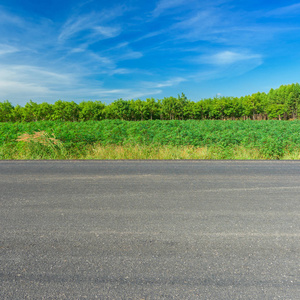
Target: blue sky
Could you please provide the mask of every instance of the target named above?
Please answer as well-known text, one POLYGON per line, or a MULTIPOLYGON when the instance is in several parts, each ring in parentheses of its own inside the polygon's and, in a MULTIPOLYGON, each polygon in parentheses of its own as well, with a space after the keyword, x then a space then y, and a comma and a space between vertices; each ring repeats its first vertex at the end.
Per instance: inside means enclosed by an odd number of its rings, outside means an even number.
POLYGON ((39 103, 45 101, 52 103, 59 99, 68 101, 99 100, 108 103, 119 98, 128 99, 145 99, 151 97, 158 99, 184 92, 190 100, 196 101, 217 95, 232 96, 241 96, 258 92, 266 92, 283 84, 300 82, 300 2, 294 1, 266 0, 240 1, 219 0, 211 1, 189 0, 130 0, 124 1, 80 0, 51 0, 47 1, 35 0, 0 0, 0 101, 8 100, 14 104, 23 105, 31 99, 39 103))

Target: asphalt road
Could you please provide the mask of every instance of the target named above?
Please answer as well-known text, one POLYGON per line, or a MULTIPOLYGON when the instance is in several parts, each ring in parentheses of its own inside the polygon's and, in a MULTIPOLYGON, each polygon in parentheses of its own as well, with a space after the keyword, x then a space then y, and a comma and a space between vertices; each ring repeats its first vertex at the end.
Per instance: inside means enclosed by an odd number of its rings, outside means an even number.
POLYGON ((300 299, 300 162, 275 161, 69 161, 0 161, 0 299, 286 299, 300 299))

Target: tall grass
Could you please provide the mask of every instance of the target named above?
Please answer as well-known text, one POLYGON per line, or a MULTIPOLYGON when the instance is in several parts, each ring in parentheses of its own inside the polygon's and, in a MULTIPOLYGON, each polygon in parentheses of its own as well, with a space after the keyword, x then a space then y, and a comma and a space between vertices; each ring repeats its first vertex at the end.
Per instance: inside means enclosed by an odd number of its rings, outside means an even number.
POLYGON ((61 141, 55 138, 54 134, 51 135, 44 131, 36 132, 32 134, 25 133, 19 136, 16 140, 18 142, 16 151, 14 151, 14 154, 18 160, 18 158, 23 159, 66 159, 67 155, 66 149, 61 141))
MULTIPOLYGON (((223 147, 214 146, 208 147, 180 146, 162 145, 158 146, 138 145, 104 145, 98 144, 90 145, 80 149, 65 149, 63 145, 58 146, 48 140, 47 144, 40 141, 35 140, 33 141, 22 141, 15 147, 8 145, 0 146, 0 159, 27 160, 76 159, 80 159, 91 160, 95 159, 106 160, 113 160, 117 159, 124 160, 145 160, 149 159, 168 160, 193 159, 214 160, 220 160, 224 159, 233 160, 275 159, 279 158, 273 157, 262 155, 259 149, 252 149, 241 146, 237 146, 227 149, 223 147)), ((300 152, 296 151, 292 153, 287 153, 280 159, 300 159, 300 152)))
POLYGON ((21 123, 0 123, 0 159, 300 159, 300 122, 267 121, 159 121, 128 122, 117 120, 107 120, 98 122, 43 122, 21 123))

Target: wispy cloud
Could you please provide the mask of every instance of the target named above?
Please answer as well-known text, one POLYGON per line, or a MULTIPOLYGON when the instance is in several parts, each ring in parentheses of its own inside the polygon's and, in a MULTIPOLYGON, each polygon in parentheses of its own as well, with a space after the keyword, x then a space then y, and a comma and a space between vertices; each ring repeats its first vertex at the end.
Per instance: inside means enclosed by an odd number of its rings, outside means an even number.
POLYGON ((76 80, 72 74, 57 73, 50 70, 39 67, 28 65, 0 65, 0 99, 9 99, 28 100, 34 97, 46 97, 53 96, 56 90, 65 88, 74 84, 76 80))
POLYGON ((93 52, 89 52, 90 57, 92 57, 93 61, 100 63, 101 63, 101 66, 113 67, 115 66, 115 62, 111 59, 107 57, 101 55, 93 52))
POLYGON ((284 16, 289 13, 294 16, 300 12, 300 3, 275 10, 270 13, 259 11, 247 11, 241 10, 233 5, 213 3, 215 4, 199 6, 199 9, 190 10, 173 21, 168 30, 168 39, 172 38, 175 40, 182 40, 182 42, 193 42, 204 41, 216 46, 222 45, 242 47, 249 45, 254 48, 257 48, 268 43, 273 39, 283 32, 288 33, 299 29, 297 25, 287 24, 274 24, 271 14, 280 16, 284 16))
POLYGON ((164 12, 169 10, 169 9, 183 5, 186 3, 186 0, 159 0, 155 8, 152 13, 152 16, 156 18, 157 17, 164 13, 164 12))
POLYGON ((258 62, 262 62, 262 56, 258 54, 250 54, 238 52, 230 51, 223 51, 208 56, 204 56, 200 58, 200 62, 207 64, 220 65, 228 65, 236 63, 240 63, 244 61, 254 60, 258 62))
POLYGON ((115 37, 119 35, 121 31, 121 28, 119 27, 97 26, 94 27, 95 34, 99 34, 105 37, 110 38, 115 37))
POLYGON ((173 78, 169 80, 164 81, 153 85, 158 88, 174 86, 174 85, 178 85, 179 83, 187 81, 187 79, 186 78, 176 77, 178 78, 173 78))
POLYGON ((13 46, 12 46, 5 44, 0 44, 0 55, 10 54, 12 53, 19 52, 19 49, 13 46))
POLYGON ((286 6, 278 8, 268 12, 267 15, 268 16, 274 16, 278 17, 282 16, 287 17, 287 15, 295 16, 296 14, 298 17, 300 10, 300 3, 296 3, 296 4, 286 6))
POLYGON ((143 55, 142 52, 136 51, 129 51, 122 54, 118 57, 116 57, 116 60, 120 61, 123 60, 128 60, 139 59, 144 56, 143 55))
POLYGON ((199 28, 209 27, 216 26, 214 25, 219 25, 220 19, 216 12, 212 9, 205 9, 207 10, 202 10, 198 12, 194 13, 187 18, 183 19, 183 20, 176 23, 173 27, 173 28, 182 29, 189 29, 196 26, 197 26, 198 29, 200 24, 202 26, 199 28))
POLYGON ((133 41, 136 42, 151 38, 156 37, 162 34, 164 34, 168 32, 168 29, 161 29, 163 30, 154 31, 141 36, 141 37, 138 38, 133 41))
POLYGON ((112 101, 120 98, 130 100, 128 99, 133 99, 160 94, 163 91, 158 89, 140 88, 129 88, 125 89, 94 89, 93 91, 89 90, 84 90, 84 89, 80 91, 80 94, 91 94, 99 99, 104 98, 109 102, 113 102, 112 101))
MULTIPOLYGON (((17 103, 23 105, 31 99, 34 101, 42 101, 53 102, 59 99, 80 101, 84 99, 111 101, 118 98, 129 99, 146 96, 150 96, 161 93, 161 90, 156 88, 160 85, 152 86, 153 85, 146 86, 143 84, 136 84, 128 83, 129 88, 108 88, 102 87, 103 82, 95 80, 90 80, 79 73, 67 73, 61 71, 57 72, 44 68, 28 65, 0 65, 0 102, 7 99, 13 103, 17 103)), ((124 69, 115 69, 111 71, 120 74, 124 74, 128 71, 124 69)))
POLYGON ((157 88, 170 87, 177 85, 183 82, 187 81, 187 79, 182 77, 175 77, 164 81, 156 82, 149 81, 147 82, 142 82, 142 85, 149 88, 149 87, 153 88, 157 88))
POLYGON ((117 8, 108 12, 107 10, 97 13, 93 12, 85 15, 78 16, 74 16, 68 19, 63 26, 57 40, 64 42, 73 38, 81 40, 83 39, 95 42, 102 39, 116 37, 121 33, 121 27, 117 26, 111 26, 103 25, 107 22, 115 19, 123 14, 123 10, 121 8, 117 8))
POLYGON ((31 99, 39 97, 40 98, 43 94, 46 98, 46 95, 50 96, 51 95, 49 90, 45 87, 34 83, 27 83, 15 81, 3 80, 0 79, 0 90, 1 88, 0 98, 1 100, 5 100, 16 101, 16 103, 23 104, 23 105, 31 99))
POLYGON ((11 24, 17 26, 22 26, 24 24, 24 20, 18 16, 14 15, 10 13, 5 10, 0 6, 0 24, 4 24, 7 25, 11 24))
POLYGON ((10 54, 10 58, 7 58, 6 62, 10 61, 14 64, 21 64, 29 60, 36 61, 47 53, 50 53, 49 49, 53 49, 55 46, 54 38, 55 26, 54 22, 48 19, 40 17, 31 18, 21 17, 5 10, 6 9, 0 7, 0 54, 10 54))
POLYGON ((194 63, 198 63, 205 67, 200 71, 191 75, 190 78, 198 81, 209 80, 213 80, 221 78, 227 78, 236 77, 240 75, 244 74, 254 69, 263 64, 263 56, 260 54, 255 54, 248 51, 232 51, 226 50, 215 53, 201 56, 193 60, 194 63))
POLYGON ((107 97, 107 101, 116 98, 131 98, 154 95, 189 86, 196 86, 195 82, 223 77, 230 77, 247 72, 270 61, 270 56, 276 57, 279 52, 282 57, 291 52, 297 53, 299 23, 296 18, 285 23, 285 18, 296 17, 300 12, 300 3, 289 5, 283 7, 265 2, 258 8, 252 3, 245 4, 241 1, 225 0, 206 1, 192 0, 187 1, 183 0, 127 1, 124 5, 115 5, 115 1, 74 0, 71 7, 68 0, 61 4, 63 8, 58 12, 48 13, 39 16, 37 12, 43 5, 33 12, 31 7, 25 5, 20 8, 9 6, 9 0, 6 7, 0 5, 0 99, 39 99, 50 97, 55 100, 59 98, 70 99, 107 97), (270 11, 270 7, 277 8, 270 11))
POLYGON ((185 40, 194 41, 200 40, 205 41, 210 41, 220 43, 224 42, 224 32, 227 36, 229 26, 228 21, 223 20, 222 13, 218 12, 213 8, 190 14, 189 16, 182 20, 172 25, 171 29, 176 38, 185 40))

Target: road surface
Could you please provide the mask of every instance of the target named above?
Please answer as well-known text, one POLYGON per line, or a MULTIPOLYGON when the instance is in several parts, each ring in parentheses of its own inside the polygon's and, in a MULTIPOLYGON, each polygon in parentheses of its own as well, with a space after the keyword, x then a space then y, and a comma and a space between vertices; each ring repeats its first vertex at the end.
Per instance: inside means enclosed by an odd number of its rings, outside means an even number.
POLYGON ((286 299, 300 299, 300 161, 290 161, 18 161, 0 161, 0 299, 286 299))

